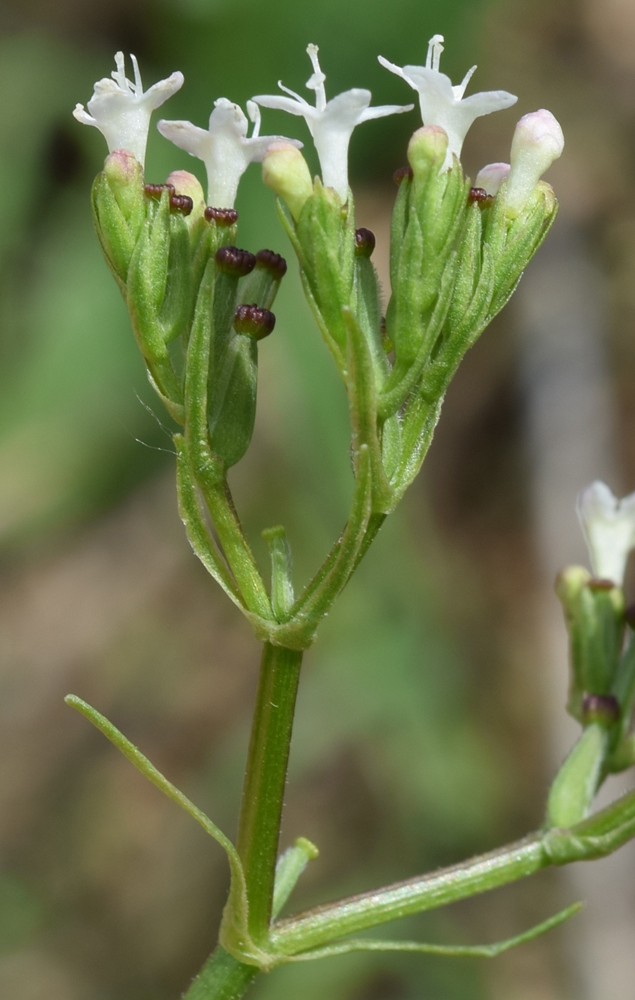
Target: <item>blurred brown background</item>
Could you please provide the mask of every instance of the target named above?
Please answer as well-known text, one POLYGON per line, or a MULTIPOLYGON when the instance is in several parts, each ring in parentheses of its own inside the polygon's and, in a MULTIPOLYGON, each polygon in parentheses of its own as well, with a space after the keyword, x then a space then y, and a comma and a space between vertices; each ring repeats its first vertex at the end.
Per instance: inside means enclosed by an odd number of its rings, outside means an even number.
MULTIPOLYGON (((306 658, 282 839, 308 835, 322 850, 293 898, 297 907, 410 875, 519 836, 541 822, 547 783, 576 732, 565 716, 566 647, 551 582, 559 565, 586 559, 572 509, 577 489, 598 475, 623 492, 635 487, 635 6, 628 0, 405 0, 325 0, 319 5, 219 0, 4 1, 0 43, 0 741, 0 996, 13 1000, 174 1000, 211 949, 228 881, 224 856, 192 822, 150 786, 61 699, 70 689, 95 704, 230 834, 234 834, 259 651, 244 622, 214 586, 188 548, 176 511, 170 436, 144 377, 124 309, 92 233, 88 192, 106 150, 97 131, 78 126, 69 113, 111 69, 115 49, 136 52, 147 85, 179 67, 187 80, 167 114, 204 124, 216 96, 242 101, 283 81, 299 91, 309 74, 306 42, 319 42, 329 95, 349 86, 370 86, 376 103, 407 102, 411 93, 375 63, 378 52, 400 64, 422 61, 432 32, 447 36, 442 68, 457 81, 474 61, 480 65, 471 89, 505 88, 519 95, 517 108, 475 123, 463 159, 472 177, 483 163, 506 158, 517 116, 546 105, 566 131, 566 154, 548 175, 562 201, 561 216, 514 299, 466 360, 451 390, 425 471, 376 543, 306 658)), ((408 956, 350 956, 276 972, 253 988, 254 1000, 617 1000, 633 994, 635 925, 634 853, 626 849, 610 860, 559 872, 390 928, 391 933, 435 941, 482 942, 522 930, 574 898, 588 898, 587 912, 570 926, 491 963, 408 956)), ((292 265, 277 304, 278 326, 263 348, 258 423, 252 449, 232 475, 238 505, 261 558, 260 529, 284 521, 294 548, 298 585, 306 581, 345 519, 350 485, 345 398, 302 298, 292 265)), ((366 125, 355 134, 350 165, 359 221, 378 235, 377 266, 384 276, 392 181, 418 119, 415 113, 366 125)), ((240 192, 241 245, 289 252, 267 191, 252 167, 240 192)), ((200 167, 155 134, 149 145, 147 177, 159 181, 175 166, 200 167)), ((306 139, 303 123, 271 112, 264 126, 306 139)))

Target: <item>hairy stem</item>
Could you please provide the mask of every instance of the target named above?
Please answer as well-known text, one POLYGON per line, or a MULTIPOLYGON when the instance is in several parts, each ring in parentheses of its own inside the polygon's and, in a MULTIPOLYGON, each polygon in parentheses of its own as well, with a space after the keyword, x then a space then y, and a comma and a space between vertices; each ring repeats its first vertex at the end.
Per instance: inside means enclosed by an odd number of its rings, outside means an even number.
POLYGON ((263 650, 260 676, 250 742, 239 826, 237 847, 244 866, 249 910, 249 927, 253 940, 258 944, 265 942, 269 932, 281 818, 293 721, 302 657, 303 653, 266 643, 263 650))
POLYGON ((255 966, 243 964, 235 959, 219 945, 211 955, 190 987, 182 996, 182 1000, 240 1000, 259 971, 255 966))

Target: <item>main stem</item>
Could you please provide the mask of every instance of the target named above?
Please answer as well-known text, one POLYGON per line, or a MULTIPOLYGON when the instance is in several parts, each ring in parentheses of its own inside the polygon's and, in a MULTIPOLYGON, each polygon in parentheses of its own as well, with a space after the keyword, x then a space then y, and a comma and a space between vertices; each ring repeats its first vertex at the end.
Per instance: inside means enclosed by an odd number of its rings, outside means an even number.
POLYGON ((249 748, 238 833, 237 847, 244 866, 249 910, 249 929, 255 944, 265 943, 269 930, 281 819, 293 722, 302 658, 303 653, 266 643, 263 649, 260 675, 249 748))

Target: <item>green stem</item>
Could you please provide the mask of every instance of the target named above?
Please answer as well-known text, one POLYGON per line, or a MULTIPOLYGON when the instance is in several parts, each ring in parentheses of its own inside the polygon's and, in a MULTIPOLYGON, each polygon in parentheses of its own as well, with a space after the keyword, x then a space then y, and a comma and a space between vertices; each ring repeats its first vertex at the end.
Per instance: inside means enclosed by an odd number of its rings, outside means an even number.
POLYGON ((265 943, 269 933, 282 808, 294 714, 302 657, 301 652, 265 643, 263 650, 260 676, 250 742, 239 825, 237 847, 244 866, 249 910, 249 929, 255 944, 265 943))
POLYGON ((247 965, 239 962, 219 945, 211 955, 190 987, 183 995, 182 1000, 240 1000, 259 971, 255 966, 247 965))
POLYGON ((492 852, 448 868, 383 888, 322 906, 277 923, 272 930, 271 941, 276 950, 289 954, 323 946, 336 938, 370 928, 391 920, 445 905, 531 875, 552 863, 543 846, 541 836, 537 834, 492 852))

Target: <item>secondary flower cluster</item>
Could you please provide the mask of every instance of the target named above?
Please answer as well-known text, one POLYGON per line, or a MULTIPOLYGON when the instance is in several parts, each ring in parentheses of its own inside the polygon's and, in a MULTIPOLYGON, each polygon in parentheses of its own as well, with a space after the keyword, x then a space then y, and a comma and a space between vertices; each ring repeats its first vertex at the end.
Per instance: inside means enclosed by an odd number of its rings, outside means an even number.
MULTIPOLYGON (((311 187, 311 177, 299 150, 303 143, 278 135, 260 135, 260 107, 281 110, 305 118, 319 158, 323 185, 334 190, 343 203, 348 199, 348 148, 354 128, 365 121, 412 110, 413 105, 371 106, 371 91, 354 87, 327 101, 317 45, 306 48, 314 71, 305 86, 316 94, 314 105, 279 82, 282 95, 257 95, 247 103, 247 112, 253 124, 252 134, 248 136, 248 118, 239 106, 222 97, 216 100, 206 130, 186 121, 161 120, 157 126, 162 135, 205 163, 208 180, 207 203, 222 209, 233 209, 240 179, 250 163, 274 158, 265 169, 265 180, 287 199, 294 216, 300 211, 311 187)), ((423 125, 441 128, 447 136, 447 149, 441 170, 449 169, 460 152, 468 130, 477 117, 510 107, 518 98, 505 91, 484 92, 465 97, 466 87, 476 67, 472 67, 459 85, 452 85, 450 78, 439 70, 444 37, 435 34, 429 43, 426 65, 400 67, 379 56, 380 64, 400 77, 418 93, 423 125)), ((179 71, 144 92, 137 62, 133 55, 134 83, 126 78, 123 52, 118 52, 112 78, 98 81, 86 109, 79 103, 73 112, 78 121, 98 127, 106 139, 110 153, 126 149, 143 165, 151 114, 183 85, 183 76, 179 71)), ((520 213, 545 170, 562 153, 563 139, 559 124, 549 111, 541 110, 521 118, 514 135, 509 164, 490 164, 479 173, 474 186, 494 196, 505 180, 507 187, 507 213, 511 217, 520 213)))

